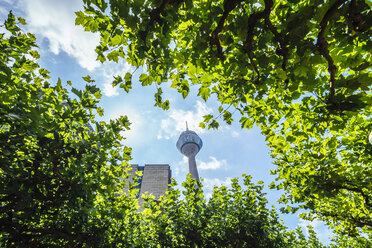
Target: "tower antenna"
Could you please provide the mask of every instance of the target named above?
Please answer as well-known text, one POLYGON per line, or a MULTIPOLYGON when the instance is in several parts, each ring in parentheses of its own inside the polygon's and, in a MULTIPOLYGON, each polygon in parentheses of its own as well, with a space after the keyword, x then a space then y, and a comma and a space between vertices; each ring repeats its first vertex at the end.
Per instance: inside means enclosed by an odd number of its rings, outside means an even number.
POLYGON ((186 120, 186 128, 187 132, 189 129, 188 128, 188 124, 186 120))

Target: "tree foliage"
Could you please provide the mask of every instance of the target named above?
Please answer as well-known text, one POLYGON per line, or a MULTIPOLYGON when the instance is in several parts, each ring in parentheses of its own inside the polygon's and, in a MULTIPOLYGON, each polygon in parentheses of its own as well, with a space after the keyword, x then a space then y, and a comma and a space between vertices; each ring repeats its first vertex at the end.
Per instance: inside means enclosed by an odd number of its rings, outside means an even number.
POLYGON ((296 231, 289 231, 278 218, 277 214, 274 208, 270 210, 266 207, 267 201, 262 191, 263 187, 262 182, 256 185, 251 182, 251 177, 243 175, 243 185, 239 184, 239 179, 233 179, 231 188, 222 187, 215 187, 212 196, 206 202, 202 188, 202 183, 197 185, 195 180, 188 179, 183 185, 184 189, 181 197, 181 192, 172 187, 167 191, 167 196, 158 202, 154 202, 150 196, 145 204, 144 216, 150 230, 146 235, 150 244, 154 243, 162 247, 287 247, 324 247, 318 240, 314 232, 310 227, 310 234, 308 240, 303 234, 299 227, 296 231))
POLYGON ((98 123, 94 120, 96 105, 100 96, 99 90, 94 85, 87 85, 85 90, 72 89, 79 95, 79 99, 71 99, 59 80, 54 87, 48 83, 48 71, 39 67, 36 61, 39 57, 36 47, 34 34, 23 34, 17 24, 26 22, 21 18, 16 19, 10 12, 4 28, 0 37, 0 166, 0 247, 7 247, 104 247, 109 242, 118 226, 117 221, 124 218, 127 210, 131 208, 134 203, 133 199, 122 193, 125 182, 120 177, 125 176, 126 162, 129 158, 130 150, 119 143, 121 138, 119 131, 127 129, 129 122, 126 117, 107 123, 102 122, 98 123), (95 132, 91 128, 89 122, 95 126, 95 132))
MULTIPOLYGON (((277 168, 273 173, 278 177, 271 187, 286 190, 280 201, 289 205, 285 211, 295 211, 299 208, 310 210, 308 218, 318 217, 324 220, 337 231, 356 235, 361 231, 370 236, 372 228, 372 166, 372 147, 366 140, 372 128, 371 117, 372 107, 371 84, 372 45, 371 34, 371 2, 362 0, 300 1, 279 1, 265 0, 249 1, 229 0, 219 1, 205 0, 201 1, 181 0, 124 1, 120 0, 84 0, 85 12, 77 12, 76 25, 82 25, 87 31, 100 33, 101 41, 96 50, 99 62, 110 60, 118 62, 121 57, 136 68, 146 66, 146 73, 117 75, 114 85, 119 84, 125 91, 129 91, 135 75, 143 85, 160 84, 167 81, 185 97, 189 94, 191 84, 199 87, 198 95, 206 101, 212 94, 217 96, 220 104, 218 116, 230 124, 236 115, 243 128, 250 128, 254 125, 260 126, 269 146, 277 168), (234 106, 235 112, 228 111, 230 106, 234 106)), ((201 126, 218 129, 218 118, 208 114, 201 126)), ((155 104, 165 109, 169 109, 169 102, 162 99, 159 85, 155 104)))
MULTIPOLYGON (((307 240, 300 230, 288 231, 279 220, 275 210, 268 210, 261 185, 252 184, 249 177, 244 177, 244 187, 240 186, 237 179, 233 180, 231 190, 224 187, 216 188, 210 200, 206 202, 201 185, 196 186, 195 181, 188 180, 184 185, 184 197, 180 196, 180 191, 172 188, 159 202, 148 196, 143 211, 139 212, 136 185, 126 186, 126 161, 130 159, 130 149, 122 146, 120 132, 129 128, 129 122, 125 116, 109 123, 96 122, 94 116, 103 112, 96 106, 101 95, 98 88, 90 84, 86 85, 84 90, 70 89, 78 98, 72 99, 60 80, 53 86, 48 81, 49 77, 48 72, 37 64, 38 55, 34 35, 22 33, 18 23, 25 24, 25 20, 10 13, 0 36, 0 162, 0 247, 7 247, 275 247, 322 247, 313 231, 307 240)), ((84 78, 87 83, 95 82, 89 75, 84 78)))

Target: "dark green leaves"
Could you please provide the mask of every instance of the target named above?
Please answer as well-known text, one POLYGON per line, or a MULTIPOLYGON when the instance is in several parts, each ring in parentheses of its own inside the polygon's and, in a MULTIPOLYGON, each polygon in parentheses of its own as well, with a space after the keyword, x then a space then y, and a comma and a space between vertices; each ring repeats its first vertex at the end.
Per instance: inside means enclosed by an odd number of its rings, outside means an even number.
POLYGON ((26 23, 25 19, 21 17, 17 17, 17 19, 19 22, 20 23, 23 25, 26 25, 26 23))
POLYGON ((75 88, 72 88, 71 91, 72 92, 77 96, 80 98, 82 98, 82 91, 75 88))
POLYGON ((124 81, 123 83, 123 79, 119 76, 114 77, 115 79, 113 83, 113 86, 115 86, 120 83, 120 88, 124 89, 128 94, 129 91, 132 87, 132 74, 128 72, 125 74, 124 81))
POLYGON ((82 77, 84 81, 89 82, 87 83, 92 83, 96 81, 92 79, 91 79, 90 75, 86 75, 88 76, 82 77))
MULTIPOLYGON (((364 141, 371 129, 370 120, 372 115, 371 94, 372 81, 371 76, 371 30, 367 25, 372 7, 368 1, 302 1, 252 1, 240 2, 228 1, 184 2, 166 1, 162 4, 157 1, 129 2, 123 5, 121 1, 110 1, 110 11, 100 11, 105 5, 100 1, 88 1, 84 13, 77 13, 77 22, 89 30, 99 30, 102 40, 96 51, 101 62, 107 59, 118 61, 121 51, 127 51, 123 56, 128 63, 137 68, 145 64, 146 72, 139 75, 139 80, 144 87, 156 81, 155 105, 167 109, 169 104, 162 99, 161 84, 168 81, 185 99, 193 85, 199 89, 198 96, 205 101, 215 95, 220 104, 218 117, 206 115, 202 127, 217 128, 221 120, 229 124, 237 117, 243 128, 252 128, 254 124, 260 127, 276 164, 277 188, 286 190, 288 204, 294 203, 309 210, 313 216, 324 220, 337 231, 356 235, 358 230, 366 235, 371 234, 371 208, 365 197, 371 198, 372 180, 362 180, 361 175, 370 175, 371 147, 364 141), (236 109, 227 111, 226 105, 236 109), (340 188, 336 191, 332 186, 340 188)), ((115 78, 114 85, 119 84, 125 91, 129 90, 132 79, 115 78)))
POLYGON ((184 79, 182 79, 178 89, 178 93, 179 92, 181 93, 183 98, 186 98, 190 90, 188 81, 184 79))
POLYGON ((240 120, 241 126, 243 128, 251 129, 253 127, 254 121, 248 118, 244 117, 243 116, 240 120))
POLYGON ((7 20, 5 21, 5 25, 6 29, 12 33, 14 36, 17 31, 20 31, 20 29, 17 25, 16 27, 15 16, 11 13, 13 12, 9 12, 7 20))
POLYGON ((151 197, 145 197, 145 219, 150 228, 144 230, 150 230, 145 235, 152 238, 152 243, 164 247, 287 247, 323 247, 314 234, 308 241, 299 229, 295 232, 287 230, 278 219, 278 216, 274 209, 269 210, 266 206, 267 202, 265 195, 262 191, 262 181, 257 185, 252 184, 250 176, 244 176, 244 185, 240 185, 238 179, 232 179, 231 187, 215 187, 212 195, 207 202, 204 198, 203 189, 201 183, 196 188, 196 182, 189 179, 182 184, 184 197, 180 198, 181 192, 173 187, 170 188, 163 200, 156 204, 151 197))
POLYGON ((38 59, 40 58, 40 56, 38 52, 36 51, 29 51, 29 53, 33 58, 38 59))
POLYGON ((99 116, 103 116, 104 114, 104 110, 102 108, 98 107, 97 110, 97 114, 98 112, 99 116))
MULTIPOLYGON (((124 234, 119 238, 112 238, 118 234, 123 223, 118 225, 117 221, 124 221, 124 217, 135 213, 135 200, 124 193, 125 183, 122 179, 126 174, 126 160, 130 160, 130 150, 119 143, 122 138, 121 131, 128 129, 129 122, 126 116, 110 123, 96 122, 92 109, 96 109, 99 115, 103 115, 103 109, 96 105, 101 95, 99 88, 90 84, 83 89, 71 89, 79 98, 71 99, 61 80, 50 83, 46 81, 49 77, 47 70, 39 67, 35 60, 40 56, 35 52, 34 35, 23 35, 15 23, 15 17, 10 13, 6 26, 11 33, 5 37, 0 35, 0 47, 7 47, 0 50, 0 73, 1 83, 0 100, 1 104, 0 151, 1 162, 0 177, 0 225, 0 247, 110 247, 125 239, 124 234), (28 58, 29 53, 33 57, 31 62, 28 58)), ((95 82, 87 75, 84 80, 89 83, 95 82)), ((18 18, 19 22, 24 23, 23 18, 18 18)), ((66 84, 73 85, 69 80, 66 84)))

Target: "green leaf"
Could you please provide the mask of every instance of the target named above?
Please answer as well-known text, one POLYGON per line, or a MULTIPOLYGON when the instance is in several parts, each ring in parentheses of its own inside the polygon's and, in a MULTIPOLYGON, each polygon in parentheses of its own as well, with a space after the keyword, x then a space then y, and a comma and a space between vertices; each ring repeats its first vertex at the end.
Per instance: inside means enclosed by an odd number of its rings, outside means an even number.
POLYGON ((29 50, 29 53, 33 58, 38 59, 40 58, 40 56, 38 52, 36 51, 31 50, 30 52, 29 50))
POLYGON ((254 121, 246 117, 242 117, 240 120, 241 126, 243 128, 251 129, 253 127, 254 121))
POLYGON ((142 86, 152 85, 150 84, 152 84, 152 80, 150 75, 149 77, 147 74, 142 73, 139 78, 139 80, 142 84, 142 86))
POLYGON ((228 124, 231 124, 233 120, 232 118, 232 114, 228 111, 224 111, 223 116, 224 121, 228 124))
POLYGON ((82 77, 84 81, 85 81, 89 83, 92 83, 96 81, 94 79, 93 81, 89 75, 88 75, 84 77, 82 77))
POLYGON ((118 51, 113 51, 107 54, 107 59, 110 61, 115 61, 117 64, 119 60, 119 56, 122 54, 118 51))
POLYGON ((114 76, 114 81, 112 83, 113 88, 114 87, 121 83, 122 81, 123 83, 123 78, 120 76, 114 76))
POLYGON ((98 112, 99 116, 103 116, 104 114, 104 110, 102 108, 98 107, 97 110, 97 114, 98 112))
POLYGON ((82 91, 80 90, 75 89, 77 88, 72 88, 71 90, 74 94, 80 98, 82 98, 82 91))
MULTIPOLYGON (((279 79, 283 80, 283 81, 287 79, 287 77, 286 73, 283 69, 279 68, 278 68, 276 72, 277 72, 277 77, 278 75, 279 79)), ((301 71, 302 73, 302 70, 301 71)))
POLYGON ((204 115, 203 118, 204 118, 204 122, 207 123, 213 118, 213 115, 209 114, 208 115, 204 115))
POLYGON ((39 70, 39 74, 45 78, 46 77, 47 77, 50 72, 42 68, 40 69, 39 70))
POLYGON ((210 89, 207 87, 200 87, 199 90, 198 96, 203 97, 201 98, 205 101, 207 101, 208 97, 209 99, 210 93, 210 89))
POLYGON ((17 18, 20 24, 21 23, 22 25, 26 25, 26 23, 25 19, 21 17, 17 17, 17 18))
POLYGON ((121 43, 121 39, 120 35, 116 35, 114 36, 110 39, 111 43, 112 46, 116 46, 120 44, 121 43))
POLYGON ((208 129, 212 128, 213 129, 218 129, 219 125, 219 123, 215 120, 214 119, 209 123, 208 128, 208 129))
POLYGON ((181 85, 180 83, 178 91, 181 93, 182 93, 183 98, 186 98, 190 90, 188 81, 186 79, 182 79, 181 81, 181 85))
POLYGON ((161 107, 162 107, 163 110, 168 110, 169 108, 170 103, 169 100, 167 100, 163 102, 161 107))

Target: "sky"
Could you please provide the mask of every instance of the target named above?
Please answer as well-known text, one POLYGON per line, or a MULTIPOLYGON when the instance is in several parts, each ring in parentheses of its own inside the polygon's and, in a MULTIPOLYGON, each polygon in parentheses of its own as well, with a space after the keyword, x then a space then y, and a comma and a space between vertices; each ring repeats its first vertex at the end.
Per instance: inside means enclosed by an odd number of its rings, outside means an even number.
MULTIPOLYGON (((27 25, 22 27, 25 31, 34 33, 37 38, 38 50, 41 57, 38 62, 40 66, 50 71, 51 83, 56 82, 60 77, 64 86, 68 89, 67 80, 70 80, 75 88, 83 88, 85 84, 81 77, 89 75, 96 81, 96 85, 102 90, 103 96, 99 104, 105 111, 103 117, 96 119, 106 121, 117 118, 122 115, 127 115, 131 123, 131 130, 123 133, 126 138, 123 144, 132 148, 132 159, 129 163, 142 165, 149 164, 170 164, 172 175, 179 184, 184 181, 188 172, 187 159, 176 149, 176 142, 181 132, 185 130, 185 122, 188 122, 189 129, 197 132, 203 141, 203 147, 196 158, 199 174, 203 181, 205 192, 207 196, 211 194, 214 186, 230 185, 230 180, 245 174, 251 175, 254 182, 264 181, 269 205, 281 206, 276 202, 283 192, 268 189, 267 185, 274 180, 276 176, 270 175, 270 170, 275 169, 269 154, 269 150, 259 129, 255 127, 251 130, 241 129, 237 112, 233 117, 236 121, 231 125, 225 125, 221 119, 219 130, 208 130, 199 128, 199 124, 203 119, 202 115, 218 113, 218 103, 213 97, 206 102, 197 97, 197 88, 192 85, 190 95, 185 99, 174 89, 170 89, 169 84, 165 84, 163 88, 163 99, 170 99, 170 109, 166 111, 154 106, 154 94, 156 90, 155 86, 142 87, 138 81, 133 82, 133 88, 128 94, 118 87, 114 88, 110 85, 115 75, 124 76, 126 72, 135 71, 123 60, 118 63, 111 62, 102 64, 96 60, 96 56, 94 50, 99 41, 99 34, 84 32, 83 28, 75 25, 75 12, 83 9, 82 0, 0 0, 0 19, 2 23, 10 10, 16 15, 26 19, 27 25)), ((292 229, 300 226, 304 228, 308 225, 312 225, 323 243, 328 244, 331 233, 321 222, 316 220, 311 222, 298 219, 297 215, 280 214, 280 218, 292 229)))

